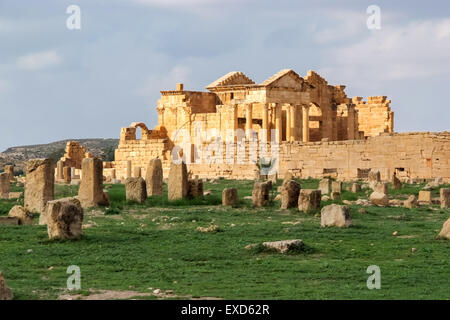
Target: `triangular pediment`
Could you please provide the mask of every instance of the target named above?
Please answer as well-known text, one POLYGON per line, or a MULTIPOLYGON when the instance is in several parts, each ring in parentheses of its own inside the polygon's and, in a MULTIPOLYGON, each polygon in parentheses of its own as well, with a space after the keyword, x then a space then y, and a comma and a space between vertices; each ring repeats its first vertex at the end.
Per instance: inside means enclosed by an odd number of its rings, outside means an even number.
POLYGON ((228 86, 241 85, 252 85, 256 83, 244 74, 244 73, 236 71, 233 71, 223 76, 210 84, 205 88, 209 89, 213 89, 212 88, 228 86))
POLYGON ((263 82, 261 85, 269 87, 291 88, 295 89, 302 90, 304 82, 304 79, 301 77, 291 69, 284 69, 279 72, 263 82))

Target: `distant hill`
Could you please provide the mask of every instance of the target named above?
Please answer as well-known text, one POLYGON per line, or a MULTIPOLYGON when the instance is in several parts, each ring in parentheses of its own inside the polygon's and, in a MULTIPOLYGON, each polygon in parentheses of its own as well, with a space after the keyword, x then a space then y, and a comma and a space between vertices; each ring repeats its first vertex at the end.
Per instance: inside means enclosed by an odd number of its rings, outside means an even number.
POLYGON ((114 150, 117 148, 119 140, 117 139, 95 139, 73 139, 63 140, 46 144, 11 147, 0 153, 0 170, 1 172, 6 164, 15 164, 17 172, 25 169, 25 162, 30 159, 39 158, 52 158, 56 160, 63 156, 66 144, 69 141, 77 141, 95 156, 101 156, 104 161, 112 161, 114 158, 114 150))

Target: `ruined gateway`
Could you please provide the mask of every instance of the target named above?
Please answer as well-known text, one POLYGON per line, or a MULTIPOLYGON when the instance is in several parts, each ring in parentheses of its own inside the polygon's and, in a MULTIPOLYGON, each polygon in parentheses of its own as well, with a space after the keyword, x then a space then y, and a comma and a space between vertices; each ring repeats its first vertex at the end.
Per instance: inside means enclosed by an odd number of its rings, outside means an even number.
POLYGON ((309 71, 304 79, 291 69, 285 69, 259 84, 240 72, 231 72, 206 86, 208 92, 186 91, 180 83, 174 91, 161 91, 161 97, 157 104, 158 124, 152 131, 142 122, 136 122, 121 130, 119 145, 115 152, 115 161, 104 164, 106 176, 113 170, 116 177, 122 179, 130 175, 129 167, 141 167, 143 177, 150 159, 158 157, 163 161, 164 176, 167 177, 173 148, 181 143, 186 136, 195 137, 200 127, 202 133, 200 142, 190 141, 187 148, 185 142, 180 153, 188 161, 188 170, 202 178, 222 177, 236 179, 253 179, 258 169, 252 158, 260 149, 248 142, 255 138, 259 146, 266 145, 269 150, 276 143, 279 165, 278 176, 282 178, 288 172, 298 178, 332 176, 342 180, 352 180, 366 178, 370 169, 380 170, 382 179, 389 180, 394 171, 400 179, 430 179, 441 176, 444 181, 450 181, 450 132, 432 133, 427 132, 405 133, 394 133, 394 115, 390 107, 390 101, 384 96, 368 97, 366 102, 360 97, 348 98, 342 85, 333 86, 314 71, 309 71), (245 133, 241 141, 246 149, 240 149, 236 146, 237 138, 229 135, 230 130, 240 130, 245 133), (223 149, 235 145, 231 152, 218 152, 213 148, 207 147, 213 145, 223 144, 223 149), (245 158, 244 162, 235 161, 238 155, 245 158), (142 137, 137 140, 137 132, 140 128, 142 137))

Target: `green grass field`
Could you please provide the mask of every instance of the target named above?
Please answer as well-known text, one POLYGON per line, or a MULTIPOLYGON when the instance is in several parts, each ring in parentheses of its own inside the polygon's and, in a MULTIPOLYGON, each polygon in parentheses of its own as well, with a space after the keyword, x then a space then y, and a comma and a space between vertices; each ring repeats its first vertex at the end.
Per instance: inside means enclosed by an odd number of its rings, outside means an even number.
MULTIPOLYGON (((212 297, 228 299, 450 299, 450 241, 435 238, 443 224, 450 216, 450 210, 441 210, 437 204, 416 209, 366 207, 367 214, 358 213, 359 206, 350 206, 353 222, 350 228, 320 228, 320 212, 304 214, 295 209, 281 210, 277 200, 264 209, 252 209, 250 201, 242 198, 251 195, 252 182, 220 180, 216 183, 204 183, 204 190, 212 189, 212 195, 198 199, 170 202, 164 197, 149 198, 144 205, 126 203, 124 185, 107 185, 111 200, 111 207, 85 210, 84 224, 89 225, 80 241, 50 241, 45 226, 34 225, 28 226, 0 226, 0 268, 17 299, 55 299, 66 290, 67 266, 76 265, 81 269, 81 290, 76 293, 86 296, 97 290, 129 290, 149 294, 147 298, 153 298, 151 289, 172 290, 176 297, 212 297), (282 254, 244 249, 247 244, 289 239, 303 239, 308 250, 293 254, 282 254), (237 186, 241 201, 235 208, 221 207, 221 193, 224 187, 237 186), (369 290, 365 284, 369 275, 365 271, 370 264, 381 267, 381 290, 369 290), (208 226, 213 223, 221 227, 217 233, 199 233, 195 228, 208 226)), ((408 194, 417 194, 423 185, 407 185, 403 190, 391 192, 391 198, 406 199, 408 194)), ((56 186, 57 198, 77 195, 77 186, 56 186)), ((23 199, 15 200, 0 200, 0 215, 6 215, 13 205, 23 203, 23 199)), ((344 190, 342 200, 354 200, 367 195, 365 189, 356 195, 344 190)), ((302 188, 317 188, 318 180, 300 180, 302 188)), ((18 187, 13 186, 12 191, 21 191, 18 187)))

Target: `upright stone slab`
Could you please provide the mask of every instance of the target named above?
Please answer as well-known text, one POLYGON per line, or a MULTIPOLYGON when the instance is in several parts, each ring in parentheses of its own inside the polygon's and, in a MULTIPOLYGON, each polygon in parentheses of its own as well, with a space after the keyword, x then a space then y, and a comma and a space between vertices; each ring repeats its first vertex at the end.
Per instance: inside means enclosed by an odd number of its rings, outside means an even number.
POLYGON ((370 170, 368 174, 368 179, 369 187, 373 189, 374 185, 379 182, 381 182, 381 176, 380 171, 376 170, 370 170))
POLYGON ((127 160, 126 167, 126 177, 124 178, 131 178, 132 176, 132 164, 130 160, 127 160))
POLYGON ((168 200, 174 200, 179 199, 187 197, 188 191, 188 176, 186 164, 182 161, 180 164, 176 164, 173 162, 171 162, 168 180, 168 200))
POLYGON ((321 190, 313 189, 301 189, 299 194, 298 201, 298 210, 307 213, 311 211, 316 210, 320 208, 321 198, 321 190))
POLYGON ((203 182, 197 178, 190 180, 188 180, 188 190, 187 197, 192 198, 203 196, 203 182))
POLYGON ((268 182, 255 182, 252 193, 252 198, 253 206, 257 207, 261 207, 265 206, 269 203, 270 197, 270 192, 272 185, 270 181, 268 182))
POLYGON ((286 209, 296 207, 298 206, 298 199, 301 187, 300 184, 293 180, 288 180, 283 183, 281 194, 281 209, 286 209))
POLYGON ((133 170, 133 176, 134 178, 138 178, 141 177, 141 167, 134 167, 133 170))
POLYGON ((35 159, 33 160, 29 160, 27 164, 24 198, 24 206, 27 211, 34 213, 43 213, 46 203, 54 199, 54 162, 50 159, 35 159))
POLYGON ((392 177, 392 189, 394 190, 398 190, 402 189, 402 182, 397 177, 395 173, 392 177))
POLYGON ((66 166, 66 167, 63 168, 63 172, 64 180, 65 183, 70 184, 72 175, 71 168, 66 166))
POLYGON ((10 181, 9 174, 5 172, 4 173, 0 173, 0 198, 5 199, 9 199, 10 187, 10 181))
POLYGON ((1 271, 0 274, 0 300, 12 300, 14 296, 11 290, 7 285, 6 281, 1 271))
POLYGON ((424 204, 431 204, 432 200, 431 191, 421 190, 419 193, 418 202, 424 204))
POLYGON ((360 192, 361 190, 361 185, 357 183, 353 183, 352 186, 351 191, 354 193, 360 192))
POLYGON ((450 208, 450 188, 441 188, 440 191, 440 207, 444 209, 446 208, 450 208))
POLYGON ((96 206, 109 205, 109 198, 103 191, 103 164, 101 159, 97 158, 86 158, 82 160, 82 177, 78 195, 79 200, 83 208, 87 208, 96 206))
POLYGON ((147 193, 146 182, 142 177, 137 177, 139 178, 130 178, 126 179, 125 183, 126 195, 126 200, 129 201, 134 201, 139 203, 143 203, 146 201, 147 197, 147 193))
POLYGON ((58 181, 62 181, 64 177, 64 162, 60 160, 57 162, 56 179, 58 181))
POLYGON ((9 175, 9 181, 11 182, 15 182, 14 171, 14 166, 12 165, 6 165, 4 171, 6 173, 9 175))
POLYGON ((236 204, 238 201, 238 193, 236 188, 225 188, 222 193, 222 205, 225 206, 230 206, 236 204))
POLYGON ((146 174, 147 196, 159 196, 163 195, 163 175, 162 162, 159 158, 155 158, 150 160, 147 167, 146 174))
POLYGON ((321 180, 320 179, 319 186, 319 190, 320 190, 322 195, 325 195, 330 193, 331 191, 331 179, 326 178, 321 180))
POLYGON ((343 190, 343 183, 340 181, 332 181, 332 185, 331 190, 333 192, 337 192, 341 194, 343 190))
MULTIPOLYGON (((61 199, 50 201, 47 204, 44 216, 45 224, 47 224, 47 230, 49 239, 78 239, 82 237, 83 209, 79 200, 75 198, 64 198, 61 199)), ((40 224, 42 224, 40 218, 40 224)))

